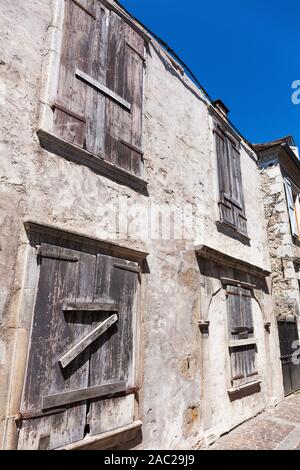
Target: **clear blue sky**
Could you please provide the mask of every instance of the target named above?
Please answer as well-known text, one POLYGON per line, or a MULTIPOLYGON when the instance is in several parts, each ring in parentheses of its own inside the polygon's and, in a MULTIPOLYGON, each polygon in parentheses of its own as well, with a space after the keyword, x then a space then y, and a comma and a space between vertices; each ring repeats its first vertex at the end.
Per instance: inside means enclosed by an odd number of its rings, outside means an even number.
POLYGON ((230 110, 230 119, 247 139, 254 143, 272 140, 290 134, 294 136, 296 143, 300 146, 300 105, 293 105, 291 99, 291 83, 295 80, 300 80, 300 0, 192 0, 188 1, 176 0, 121 0, 121 4, 169 44, 192 70, 213 99, 221 98, 230 110))

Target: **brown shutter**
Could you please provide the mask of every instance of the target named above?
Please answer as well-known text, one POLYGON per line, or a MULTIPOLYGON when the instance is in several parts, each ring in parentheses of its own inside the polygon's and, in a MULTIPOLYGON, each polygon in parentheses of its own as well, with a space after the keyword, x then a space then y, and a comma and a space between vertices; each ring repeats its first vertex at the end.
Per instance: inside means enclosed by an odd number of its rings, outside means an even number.
POLYGON ((228 322, 229 326, 229 338, 236 340, 241 340, 241 345, 236 344, 230 347, 230 354, 233 385, 241 385, 253 380, 253 376, 257 374, 255 362, 256 354, 256 343, 244 345, 243 346, 242 341, 243 340, 253 337, 252 295, 250 291, 237 286, 227 286, 227 293, 228 322))
POLYGON ((111 12, 109 25, 107 59, 107 69, 106 86, 123 98, 130 104, 131 109, 129 110, 123 107, 117 102, 108 98, 106 100, 106 122, 105 145, 105 157, 111 162, 139 176, 142 176, 142 110, 143 88, 143 68, 144 40, 123 21, 117 14, 111 12))
POLYGON ((239 287, 235 286, 227 286, 227 303, 228 307, 229 325, 229 334, 232 339, 238 339, 238 334, 240 330, 242 323, 242 318, 241 299, 239 293, 239 287))
POLYGON ((251 337, 253 334, 253 326, 252 305, 252 297, 250 291, 246 289, 241 288, 241 296, 243 323, 244 328, 245 326, 245 331, 247 331, 247 337, 251 337))
POLYGON ((88 73, 90 66, 91 48, 93 44, 95 27, 95 18, 92 13, 95 3, 93 0, 66 0, 65 9, 64 31, 63 36, 62 50, 59 83, 56 102, 53 103, 54 115, 54 132, 60 137, 68 141, 81 147, 85 147, 86 143, 86 111, 87 89, 86 85, 76 78, 76 66, 88 73))
POLYGON ((54 131, 56 135, 138 176, 143 176, 142 125, 143 79, 144 55, 144 39, 135 31, 117 14, 104 8, 102 4, 93 0, 66 0, 64 29, 59 84, 56 103, 53 104, 54 114, 54 131))
POLYGON ((240 156, 236 144, 219 129, 215 131, 218 167, 220 199, 219 203, 221 220, 245 234, 246 234, 246 218, 244 214, 244 203, 240 163, 240 156))

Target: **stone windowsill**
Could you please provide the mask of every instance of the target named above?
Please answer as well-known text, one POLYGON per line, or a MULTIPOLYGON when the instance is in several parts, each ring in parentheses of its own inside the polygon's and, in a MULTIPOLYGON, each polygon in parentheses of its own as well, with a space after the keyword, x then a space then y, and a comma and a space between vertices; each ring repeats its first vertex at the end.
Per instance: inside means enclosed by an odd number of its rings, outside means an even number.
POLYGON ((249 338, 245 339, 229 340, 229 348, 236 348, 244 346, 253 345, 257 344, 257 339, 255 338, 249 338))
POLYGON ((123 184, 143 193, 147 193, 147 188, 148 182, 141 178, 115 165, 110 163, 102 158, 91 153, 45 130, 39 129, 37 133, 41 146, 49 152, 60 156, 68 160, 78 164, 84 165, 90 168, 95 172, 104 176, 118 183, 123 184))
POLYGON ((105 450, 120 444, 128 442, 134 439, 135 436, 141 431, 142 425, 142 421, 138 420, 131 424, 94 436, 90 437, 88 436, 82 440, 62 447, 55 449, 58 450, 105 450))
POLYGON ((251 390, 252 389, 257 388, 261 383, 261 379, 257 378, 257 379, 253 381, 242 385, 237 387, 232 387, 227 390, 229 395, 232 396, 237 395, 243 392, 249 391, 250 394, 251 390))
POLYGON ((235 235, 242 241, 248 244, 250 244, 251 240, 248 235, 247 235, 239 230, 235 227, 224 221, 220 220, 219 219, 216 223, 217 227, 221 228, 224 227, 230 232, 234 235, 235 235))

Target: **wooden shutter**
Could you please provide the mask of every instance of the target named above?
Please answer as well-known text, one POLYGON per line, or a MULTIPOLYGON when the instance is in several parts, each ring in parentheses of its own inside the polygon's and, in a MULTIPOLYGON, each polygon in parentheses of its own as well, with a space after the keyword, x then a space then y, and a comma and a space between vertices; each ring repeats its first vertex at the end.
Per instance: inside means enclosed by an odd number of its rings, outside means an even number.
POLYGON ((56 448, 83 439, 86 419, 87 406, 86 402, 71 404, 51 410, 49 416, 41 416, 45 411, 43 407, 43 397, 76 389, 87 388, 89 380, 89 369, 87 365, 89 354, 87 350, 73 361, 65 371, 61 370, 58 360, 68 346, 72 345, 77 339, 91 331, 91 321, 90 314, 86 312, 78 312, 75 317, 63 312, 63 300, 87 302, 92 301, 95 269, 95 257, 68 250, 57 250, 51 246, 43 245, 40 257, 41 261, 40 274, 36 304, 34 315, 24 395, 21 411, 24 415, 41 415, 39 417, 23 421, 19 436, 19 449, 38 449, 47 439, 47 448, 56 448))
POLYGON ((27 371, 21 410, 23 420, 19 435, 18 449, 57 448, 81 440, 88 434, 93 435, 132 423, 134 419, 134 337, 136 333, 136 297, 139 275, 138 264, 102 255, 97 256, 43 244, 39 249, 38 254, 41 266, 28 360, 27 371))
POLYGON ((115 165, 139 176, 143 174, 142 127, 143 78, 144 54, 144 39, 136 32, 117 14, 104 8, 100 1, 88 0, 66 0, 64 32, 59 83, 57 98, 54 108, 54 131, 58 136, 103 158, 115 165))
MULTIPOLYGON (((91 354, 90 385, 120 382, 125 382, 127 390, 134 387, 134 346, 133 339, 135 335, 135 302, 138 283, 138 273, 136 263, 128 263, 102 255, 97 255, 97 261, 95 291, 95 300, 108 300, 118 304, 118 324, 115 329, 107 332, 101 339, 99 345, 95 344, 91 354)), ((134 394, 128 396, 103 400, 96 399, 91 401, 88 420, 91 435, 102 433, 114 428, 130 424, 134 417, 134 394)))
POLYGON ((253 380, 253 376, 257 375, 256 364, 255 366, 256 348, 255 340, 251 340, 253 336, 252 297, 250 291, 237 286, 227 286, 228 321, 230 344, 230 353, 232 376, 232 381, 234 386, 238 386, 253 380))
POLYGON ((287 178, 285 178, 284 183, 285 183, 285 187, 289 217, 291 229, 291 232, 293 236, 299 236, 299 234, 296 217, 295 214, 295 207, 293 197, 293 193, 292 189, 291 184, 287 178))
POLYGON ((236 144, 219 129, 215 132, 216 140, 216 148, 217 152, 218 168, 220 199, 219 203, 221 220, 245 234, 247 233, 246 224, 246 218, 244 212, 244 203, 241 174, 240 161, 240 155, 236 144))
POLYGON ((85 84, 76 78, 76 69, 77 67, 87 73, 91 73, 93 53, 93 45, 95 40, 96 22, 93 12, 97 3, 92 0, 66 0, 65 5, 65 16, 59 83, 56 102, 53 104, 54 112, 54 132, 60 137, 83 148, 86 148, 86 138, 88 131, 86 105, 91 102, 87 95, 88 90, 85 84))
POLYGON ((143 92, 144 40, 133 30, 116 14, 111 12, 110 17, 108 37, 107 64, 107 72, 106 85, 110 89, 130 103, 131 109, 129 110, 121 106, 113 100, 107 100, 106 111, 105 150, 105 155, 108 160, 117 165, 140 176, 142 175, 142 112, 143 92))

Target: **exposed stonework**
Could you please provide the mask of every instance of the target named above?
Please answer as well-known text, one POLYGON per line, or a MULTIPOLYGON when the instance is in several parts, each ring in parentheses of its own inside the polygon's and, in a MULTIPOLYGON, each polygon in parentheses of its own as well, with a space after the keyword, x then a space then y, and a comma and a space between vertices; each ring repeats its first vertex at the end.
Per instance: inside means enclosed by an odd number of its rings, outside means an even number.
MULTIPOLYGON (((276 317, 280 319, 288 317, 299 316, 299 286, 297 273, 295 270, 295 263, 298 253, 297 240, 293 241, 291 233, 284 183, 284 167, 278 162, 269 167, 262 163, 264 167, 261 172, 262 182, 262 189, 264 197, 265 214, 266 218, 272 270, 272 290, 276 317)), ((297 173, 294 173, 293 178, 297 180, 297 173)))

